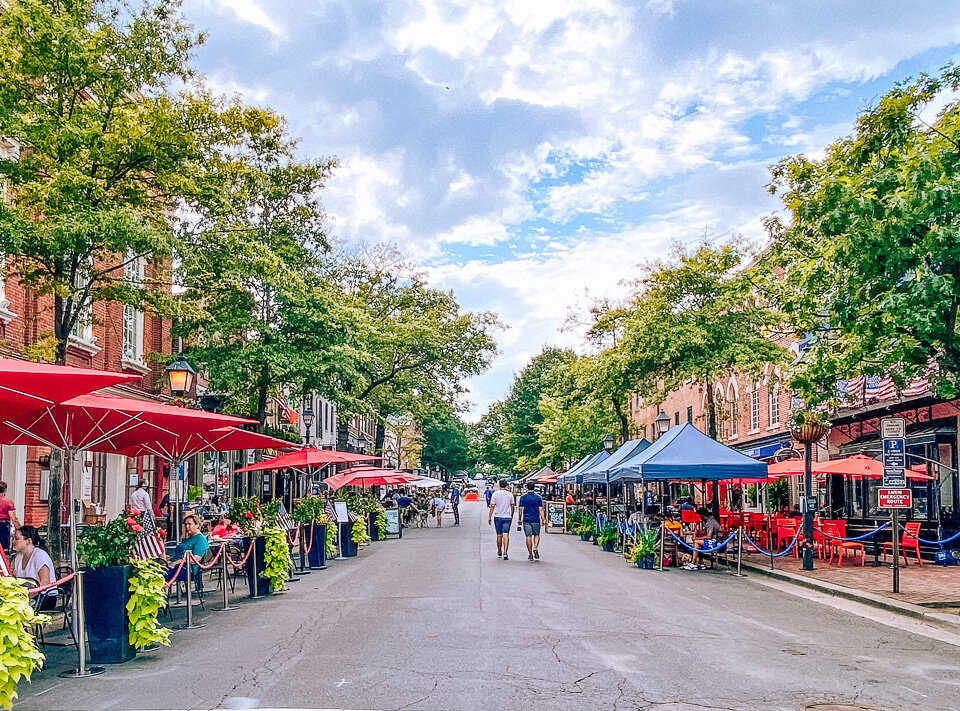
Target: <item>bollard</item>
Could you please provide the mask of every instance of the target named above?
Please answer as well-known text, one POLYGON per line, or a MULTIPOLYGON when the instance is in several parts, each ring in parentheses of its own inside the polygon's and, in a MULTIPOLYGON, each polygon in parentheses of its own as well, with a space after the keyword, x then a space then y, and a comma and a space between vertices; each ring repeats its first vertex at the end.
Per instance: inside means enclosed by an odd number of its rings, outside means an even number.
POLYGON ((742 526, 738 528, 737 543, 738 548, 737 553, 737 571, 735 574, 736 577, 745 577, 742 573, 742 559, 743 537, 743 531, 742 526))
POLYGON ((253 593, 250 597, 254 598, 258 598, 262 596, 259 593, 259 580, 257 566, 256 538, 255 537, 251 539, 252 541, 253 550, 250 553, 253 572, 253 585, 252 589, 253 593))
MULTIPOLYGON (((300 566, 299 574, 302 575, 312 572, 307 565, 306 554, 303 543, 306 528, 301 523, 299 530, 299 550, 300 566)), ((312 523, 308 524, 312 536, 312 523)))
POLYGON ((229 598, 227 590, 228 580, 228 566, 227 543, 225 542, 221 544, 222 568, 222 578, 221 582, 222 592, 222 606, 220 611, 225 611, 237 609, 237 607, 229 605, 229 598))
POLYGON ((177 627, 177 629, 196 629, 204 627, 206 624, 193 622, 192 597, 193 577, 192 579, 192 561, 193 555, 190 551, 186 551, 184 569, 186 572, 186 598, 187 618, 186 623, 177 627))
POLYGON ((663 567, 664 551, 665 527, 664 523, 661 523, 660 532, 659 560, 659 565, 658 570, 662 571, 663 567))
POLYGON ((296 582, 301 579, 295 575, 294 562, 293 549, 293 545, 289 543, 289 539, 288 541, 289 559, 290 563, 288 567, 288 576, 285 582, 296 582))
POLYGON ((80 678, 98 675, 107 671, 102 666, 86 666, 86 643, 85 620, 83 597, 83 570, 77 569, 74 580, 73 606, 74 622, 77 628, 78 668, 61 672, 59 676, 65 678, 80 678))

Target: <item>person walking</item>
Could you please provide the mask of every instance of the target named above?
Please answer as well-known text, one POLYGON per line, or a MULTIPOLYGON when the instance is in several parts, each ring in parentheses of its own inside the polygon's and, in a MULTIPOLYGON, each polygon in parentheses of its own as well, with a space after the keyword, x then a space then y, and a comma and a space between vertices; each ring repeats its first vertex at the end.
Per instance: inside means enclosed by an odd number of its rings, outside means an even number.
POLYGON ((10 499, 6 498, 7 482, 0 482, 0 548, 9 550, 11 546, 11 531, 19 527, 19 522, 16 515, 15 505, 10 499))
POLYGON ((491 499, 493 494, 493 490, 489 484, 487 484, 484 494, 487 506, 490 507, 491 499))
POLYGON ((516 504, 513 496, 507 489, 507 480, 502 478, 499 482, 499 489, 491 494, 489 510, 488 524, 494 524, 497 535, 497 543, 498 557, 508 561, 509 533, 516 504))
POLYGON ((535 492, 535 483, 527 483, 527 492, 519 500, 519 506, 522 511, 522 520, 528 554, 528 561, 539 560, 539 547, 541 527, 546 521, 546 508, 542 497, 535 492))
POLYGON ((461 496, 459 485, 455 484, 451 490, 450 495, 450 504, 454 518, 454 526, 460 526, 459 507, 461 496))
POLYGON ((153 507, 150 495, 146 489, 146 482, 141 479, 138 483, 137 487, 130 496, 129 505, 130 509, 135 510, 144 515, 153 515, 153 507))

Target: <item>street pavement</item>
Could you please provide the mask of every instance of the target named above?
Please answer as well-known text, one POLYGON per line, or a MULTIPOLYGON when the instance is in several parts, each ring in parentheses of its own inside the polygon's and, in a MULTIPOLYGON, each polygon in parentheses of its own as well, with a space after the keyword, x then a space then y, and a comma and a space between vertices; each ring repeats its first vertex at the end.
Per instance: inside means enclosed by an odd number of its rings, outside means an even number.
POLYGON ((509 562, 497 559, 493 533, 481 503, 463 502, 463 526, 406 530, 403 539, 374 543, 350 560, 338 561, 291 584, 289 592, 262 600, 244 600, 237 589, 238 610, 216 613, 218 594, 209 597, 204 629, 173 632, 172 647, 144 654, 97 677, 80 680, 58 678, 57 672, 76 664, 69 650, 50 650, 47 667, 21 688, 15 709, 129 709, 278 708, 408 710, 488 709, 492 710, 679 709, 960 709, 960 634, 788 586, 717 571, 640 571, 617 556, 569 535, 545 534, 541 546, 542 561, 528 563, 521 533, 512 533, 509 562))

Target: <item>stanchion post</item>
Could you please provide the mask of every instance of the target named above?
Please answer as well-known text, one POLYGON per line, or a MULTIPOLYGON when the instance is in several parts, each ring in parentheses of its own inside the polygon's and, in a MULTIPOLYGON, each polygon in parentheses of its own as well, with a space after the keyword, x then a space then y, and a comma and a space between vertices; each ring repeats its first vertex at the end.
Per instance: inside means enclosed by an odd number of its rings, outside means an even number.
POLYGON ((202 623, 195 624, 193 620, 192 587, 193 587, 192 562, 193 554, 189 551, 184 552, 184 568, 186 571, 186 599, 187 617, 186 624, 178 626, 178 629, 197 629, 206 626, 202 623))
POLYGON ((227 590, 228 582, 228 566, 227 543, 225 542, 221 544, 222 567, 221 579, 222 595, 222 606, 221 611, 233 610, 238 608, 229 604, 229 598, 227 590))
POLYGON ((663 571, 664 549, 664 542, 666 531, 665 522, 661 522, 660 531, 659 561, 659 565, 658 570, 663 571))
POLYGON ((77 628, 78 668, 61 672, 59 676, 65 678, 80 678, 98 675, 105 672, 105 667, 86 665, 86 647, 85 616, 83 598, 83 570, 77 569, 75 573, 73 600, 74 623, 77 628))
POLYGON ((737 571, 735 575, 738 577, 743 577, 742 570, 742 560, 743 538, 743 527, 742 526, 738 528, 737 541, 737 571))
POLYGON ((256 542, 257 538, 253 537, 251 540, 251 544, 254 548, 250 551, 253 573, 253 578, 252 593, 251 597, 256 598, 260 597, 259 590, 259 580, 257 566, 256 542))

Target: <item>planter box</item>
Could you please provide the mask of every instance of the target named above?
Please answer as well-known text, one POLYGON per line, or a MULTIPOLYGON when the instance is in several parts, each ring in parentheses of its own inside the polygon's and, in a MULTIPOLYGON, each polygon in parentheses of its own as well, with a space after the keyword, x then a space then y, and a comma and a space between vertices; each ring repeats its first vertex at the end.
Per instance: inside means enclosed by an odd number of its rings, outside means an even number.
POLYGON ((129 599, 129 582, 132 566, 126 565, 84 570, 83 589, 87 637, 88 635, 91 663, 123 663, 133 658, 137 651, 129 642, 129 633, 126 606, 129 599))
POLYGON ((366 516, 368 533, 372 541, 380 541, 379 531, 376 525, 376 514, 372 513, 368 513, 366 516))
POLYGON ((637 566, 639 569, 650 570, 654 570, 655 556, 651 554, 643 556, 640 560, 636 561, 637 566))
POLYGON ((579 534, 580 536, 580 540, 586 542, 590 541, 591 536, 589 535, 591 534, 579 534))
POLYGON ((244 552, 250 545, 251 541, 254 541, 254 549, 244 565, 247 574, 249 593, 252 596, 258 595, 263 596, 270 594, 270 580, 260 576, 265 569, 265 547, 266 541, 264 537, 260 536, 253 538, 243 538, 244 552))
POLYGON ((326 524, 312 524, 313 541, 312 546, 308 555, 309 567, 312 569, 317 569, 325 567, 326 551, 326 524))
POLYGON ((352 539, 352 524, 346 524, 340 523, 339 530, 340 552, 343 557, 352 557, 358 555, 358 546, 352 539))
POLYGON ((602 549, 603 550, 607 552, 613 552, 614 550, 614 545, 611 541, 611 543, 604 543, 600 544, 600 545, 602 549))

